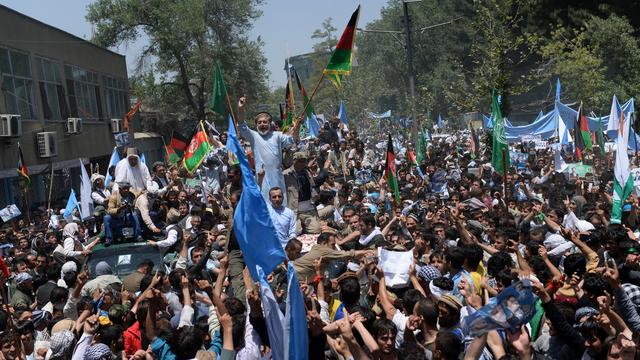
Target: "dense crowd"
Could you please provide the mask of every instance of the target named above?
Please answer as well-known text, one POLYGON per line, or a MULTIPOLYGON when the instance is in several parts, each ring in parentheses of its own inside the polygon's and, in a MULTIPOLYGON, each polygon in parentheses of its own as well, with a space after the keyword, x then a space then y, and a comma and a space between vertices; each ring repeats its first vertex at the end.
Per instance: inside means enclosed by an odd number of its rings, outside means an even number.
MULTIPOLYGON (((490 148, 472 153, 467 131, 453 131, 430 138, 418 169, 409 157, 419 151, 402 135, 394 136, 397 196, 385 175, 387 135, 373 126, 358 133, 335 118, 324 123, 317 138, 301 138, 298 125, 285 133, 278 131, 269 114, 260 112, 251 126, 237 125, 279 240, 298 276, 307 311, 308 337, 308 359, 635 359, 640 330, 640 261, 638 197, 631 193, 624 208, 622 224, 610 224, 612 181, 612 155, 595 149, 584 160, 593 164, 594 173, 582 176, 554 171, 554 152, 515 143, 528 157, 524 164, 514 165, 504 177, 492 170, 490 148), (411 261, 386 261, 403 256, 411 261)), ((110 170, 109 183, 100 174, 92 174, 94 219, 82 222, 75 213, 65 217, 58 213, 33 211, 30 223, 24 217, 5 223, 0 234, 0 252, 9 269, 0 316, 0 359, 271 359, 267 321, 258 287, 248 272, 233 230, 233 213, 242 191, 242 171, 226 150, 227 134, 211 134, 212 149, 196 173, 189 176, 181 166, 158 162, 146 167, 133 148, 126 149, 126 157, 110 170), (132 255, 133 271, 123 276, 110 261, 90 262, 97 247, 111 249, 126 241, 144 242, 160 254, 161 262, 132 255)), ((267 277, 284 313, 287 265, 283 264, 267 277)), ((571 152, 564 152, 564 161, 572 163, 571 152)))

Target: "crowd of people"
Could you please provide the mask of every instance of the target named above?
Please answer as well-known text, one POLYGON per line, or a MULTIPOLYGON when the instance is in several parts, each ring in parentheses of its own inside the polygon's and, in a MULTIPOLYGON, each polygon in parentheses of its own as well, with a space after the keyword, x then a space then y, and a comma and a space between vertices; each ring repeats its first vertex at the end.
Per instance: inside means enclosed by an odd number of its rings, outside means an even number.
MULTIPOLYGON (((516 145, 529 154, 525 166, 509 168, 505 177, 492 170, 490 148, 470 152, 468 133, 458 130, 429 139, 418 170, 409 155, 420 151, 401 135, 395 135, 397 195, 385 175, 387 135, 375 127, 350 132, 338 117, 324 123, 317 138, 300 137, 299 123, 283 134, 268 113, 260 113, 249 124, 238 124, 238 132, 249 155, 278 237, 299 279, 307 313, 308 354, 296 354, 301 359, 636 359, 640 328, 640 259, 638 198, 634 193, 627 199, 621 224, 611 224, 612 156, 596 149, 585 157, 595 165, 590 178, 555 172, 552 150, 516 145), (385 259, 405 254, 411 261, 392 263, 385 259), (519 299, 532 298, 528 305, 519 299)), ((233 229, 233 214, 242 192, 242 171, 225 149, 226 134, 211 134, 212 149, 196 173, 189 176, 180 165, 157 162, 147 168, 132 147, 110 173, 110 181, 98 174, 92 174, 94 217, 90 222, 45 212, 9 221, 0 232, 0 252, 9 269, 0 314, 0 359, 271 359, 267 321, 259 290, 247 269, 233 229), (86 266, 96 246, 109 248, 125 241, 144 242, 162 255, 162 262, 132 256, 136 270, 125 276, 106 260, 86 266)), ((267 277, 283 312, 288 267, 283 264, 267 277)))

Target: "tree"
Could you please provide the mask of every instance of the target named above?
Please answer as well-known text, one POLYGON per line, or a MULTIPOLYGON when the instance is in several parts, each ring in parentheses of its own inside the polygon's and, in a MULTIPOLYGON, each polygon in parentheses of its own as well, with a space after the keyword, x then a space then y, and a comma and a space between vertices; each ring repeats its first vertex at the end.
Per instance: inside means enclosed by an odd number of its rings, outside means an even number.
POLYGON ((315 52, 332 52, 336 45, 338 40, 335 35, 337 29, 333 26, 331 16, 323 21, 320 29, 315 29, 311 37, 311 38, 317 40, 313 47, 315 52))
POLYGON ((503 114, 508 115, 510 106, 508 97, 526 92, 531 86, 526 77, 514 77, 514 69, 524 64, 529 58, 532 51, 522 30, 523 16, 530 9, 532 1, 528 0, 488 0, 484 1, 476 0, 474 4, 474 14, 470 32, 472 43, 468 58, 457 60, 460 75, 457 82, 447 90, 447 97, 457 109, 463 112, 484 109, 488 109, 490 93, 493 89, 502 96, 502 102, 503 114))
POLYGON ((219 61, 222 67, 228 92, 237 96, 244 94, 253 99, 261 98, 268 93, 266 82, 268 73, 264 65, 266 61, 262 52, 263 42, 258 38, 255 42, 249 39, 248 34, 254 20, 261 15, 257 7, 263 0, 238 0, 234 1, 212 0, 97 0, 88 7, 87 20, 95 26, 96 30, 93 41, 101 46, 110 47, 136 40, 143 34, 148 40, 138 59, 138 66, 132 81, 134 89, 147 105, 160 111, 170 111, 195 120, 215 117, 209 109, 209 95, 215 62, 219 61))

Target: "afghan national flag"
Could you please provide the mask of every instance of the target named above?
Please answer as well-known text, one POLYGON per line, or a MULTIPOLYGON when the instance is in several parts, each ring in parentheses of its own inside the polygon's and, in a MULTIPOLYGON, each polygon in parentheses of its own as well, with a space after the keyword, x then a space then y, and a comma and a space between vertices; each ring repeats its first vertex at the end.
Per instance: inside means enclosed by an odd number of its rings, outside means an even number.
POLYGON ((183 164, 188 173, 191 174, 198 168, 211 148, 211 145, 209 144, 207 135, 204 129, 204 126, 200 122, 200 129, 193 137, 189 145, 186 149, 183 161, 183 164))
POLYGON ((165 145, 166 159, 167 162, 172 164, 176 164, 180 161, 180 157, 172 147, 168 145, 165 145))
POLYGON ((507 171, 510 166, 510 162, 508 146, 505 133, 504 124, 504 120, 501 114, 500 106, 498 100, 498 99, 494 89, 492 92, 492 113, 494 121, 492 155, 492 166, 496 172, 502 175, 507 171), (504 155, 504 161, 502 160, 504 155))
POLYGON ((333 82, 335 86, 339 88, 341 84, 341 79, 342 75, 351 75, 352 67, 353 47, 359 15, 360 6, 359 6, 352 15, 326 67, 323 72, 333 82))
POLYGON ((28 169, 24 160, 23 155, 20 144, 18 142, 18 161, 17 172, 23 177, 24 183, 24 187, 26 188, 30 186, 30 179, 28 169))
POLYGON ((616 151, 616 155, 614 171, 614 179, 613 202, 610 222, 613 224, 620 224, 622 219, 622 212, 625 201, 632 191, 634 187, 634 181, 630 173, 630 164, 628 156, 628 145, 630 129, 630 115, 625 116, 624 113, 621 113, 616 128, 609 130, 617 130, 616 151))
POLYGON ((217 113, 222 116, 226 115, 225 114, 226 108, 226 98, 227 94, 226 87, 224 81, 222 71, 219 62, 216 62, 216 65, 214 77, 212 84, 211 97, 211 101, 210 106, 211 110, 217 113))
POLYGON ((479 140, 475 131, 475 130, 470 122, 469 124, 470 134, 470 152, 473 159, 477 154, 479 146, 479 140))
POLYGON ((400 203, 399 187, 397 177, 395 160, 396 158, 395 156, 391 134, 388 134, 388 141, 386 157, 386 163, 385 170, 388 184, 390 188, 393 192, 396 203, 400 203))
POLYGON ((574 128, 575 130, 575 143, 576 159, 580 161, 583 157, 584 150, 592 150, 592 144, 591 137, 589 131, 586 117, 582 111, 582 104, 581 104, 578 111, 574 128))
POLYGON ((297 76, 297 71, 293 70, 292 70, 295 76, 296 82, 299 90, 303 98, 303 107, 304 105, 305 107, 308 102, 309 104, 306 109, 305 115, 307 119, 312 117, 312 113, 314 113, 313 105, 311 104, 309 102, 309 98, 307 93, 298 75, 297 76))
POLYGON ((173 150, 181 152, 184 152, 189 142, 187 138, 186 138, 182 135, 174 131, 173 133, 172 131, 172 136, 170 142, 170 146, 173 150))
POLYGON ((295 110, 294 107, 294 98, 292 86, 291 76, 289 74, 285 95, 285 116, 284 121, 281 127, 282 132, 286 132, 293 124, 293 119, 295 110))
POLYGON ((129 128, 129 122, 138 111, 142 104, 141 100, 138 100, 136 103, 125 116, 124 119, 124 127, 128 132, 129 128))

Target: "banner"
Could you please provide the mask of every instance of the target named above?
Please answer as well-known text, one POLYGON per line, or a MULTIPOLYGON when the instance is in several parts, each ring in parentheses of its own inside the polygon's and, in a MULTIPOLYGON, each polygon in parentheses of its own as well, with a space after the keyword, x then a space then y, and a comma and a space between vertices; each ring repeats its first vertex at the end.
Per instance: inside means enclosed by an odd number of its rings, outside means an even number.
POLYGON ((388 111, 381 113, 380 113, 369 112, 368 115, 370 118, 380 119, 385 118, 390 118, 391 116, 391 110, 388 110, 388 111))
POLYGON ((130 133, 128 132, 122 132, 114 134, 114 138, 116 145, 116 146, 120 147, 129 146, 133 144, 133 140, 130 133))
POLYGON ((0 218, 5 222, 6 222, 12 219, 21 215, 21 213, 17 206, 14 204, 12 204, 0 210, 0 218))

